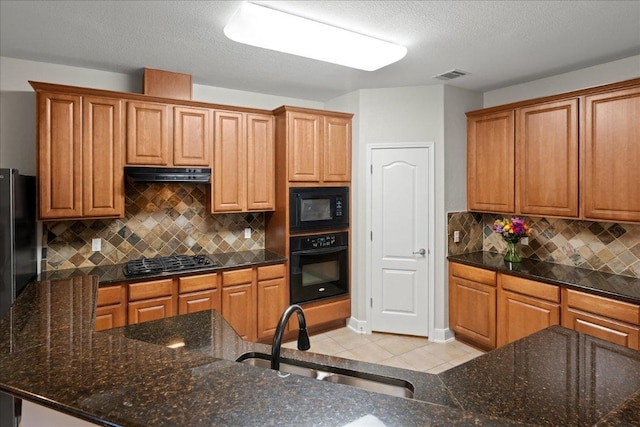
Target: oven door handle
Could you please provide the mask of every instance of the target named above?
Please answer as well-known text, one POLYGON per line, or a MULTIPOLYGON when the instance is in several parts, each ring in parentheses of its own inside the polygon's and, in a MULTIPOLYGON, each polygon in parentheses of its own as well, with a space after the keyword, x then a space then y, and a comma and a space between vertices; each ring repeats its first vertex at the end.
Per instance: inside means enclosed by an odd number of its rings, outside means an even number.
POLYGON ((341 247, 325 248, 321 248, 308 250, 291 252, 291 255, 311 255, 328 254, 335 253, 347 250, 348 246, 339 246, 341 247))

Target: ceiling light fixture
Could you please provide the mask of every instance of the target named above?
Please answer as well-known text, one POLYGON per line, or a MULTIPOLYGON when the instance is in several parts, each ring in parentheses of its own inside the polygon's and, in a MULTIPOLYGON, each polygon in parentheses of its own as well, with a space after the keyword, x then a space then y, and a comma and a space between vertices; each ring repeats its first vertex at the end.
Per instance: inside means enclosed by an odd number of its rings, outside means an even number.
POLYGON ((249 3, 244 3, 232 17, 224 29, 225 36, 236 42, 342 65, 367 71, 373 71, 400 60, 406 55, 407 49, 401 46, 307 19, 249 3))

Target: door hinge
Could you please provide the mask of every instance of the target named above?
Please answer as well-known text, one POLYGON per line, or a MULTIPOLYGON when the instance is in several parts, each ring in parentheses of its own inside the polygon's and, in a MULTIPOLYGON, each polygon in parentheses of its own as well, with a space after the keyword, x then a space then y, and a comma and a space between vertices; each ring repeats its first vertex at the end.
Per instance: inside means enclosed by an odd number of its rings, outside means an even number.
POLYGON ((372 242, 373 238, 373 233, 371 230, 370 235, 370 239, 372 242))
POLYGON ((373 174, 373 166, 371 163, 370 168, 370 173, 373 174))
POLYGON ((370 298, 370 305, 371 309, 373 305, 373 300, 374 299, 370 298))

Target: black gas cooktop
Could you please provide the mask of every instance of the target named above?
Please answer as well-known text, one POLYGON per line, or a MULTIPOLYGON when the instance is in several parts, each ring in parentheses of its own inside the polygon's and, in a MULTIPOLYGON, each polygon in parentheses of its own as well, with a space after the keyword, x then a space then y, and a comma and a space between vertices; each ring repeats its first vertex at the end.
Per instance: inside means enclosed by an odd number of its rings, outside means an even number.
POLYGON ((155 274, 166 272, 172 272, 185 271, 215 266, 211 259, 204 255, 195 255, 191 256, 185 255, 171 255, 173 256, 150 258, 141 258, 127 262, 124 268, 124 274, 127 276, 133 276, 155 274))

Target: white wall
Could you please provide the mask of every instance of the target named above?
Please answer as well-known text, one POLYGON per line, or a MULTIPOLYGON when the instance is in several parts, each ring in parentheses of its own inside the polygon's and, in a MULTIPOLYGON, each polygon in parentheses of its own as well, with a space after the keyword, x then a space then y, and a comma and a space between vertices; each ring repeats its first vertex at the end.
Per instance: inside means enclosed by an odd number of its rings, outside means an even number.
MULTIPOLYGON (((36 81, 124 92, 142 93, 142 67, 138 73, 130 75, 48 63, 28 61, 5 57, 0 57, 0 167, 10 167, 19 169, 22 174, 36 174, 36 96, 28 81, 36 81)), ((324 104, 320 102, 198 85, 193 85, 193 99, 199 101, 255 108, 273 109, 283 105, 290 105, 314 108, 323 108, 324 104)))
POLYGON ((484 93, 484 107, 489 107, 524 100, 542 97, 627 80, 640 77, 640 55, 602 64, 521 84, 490 91, 484 93))

